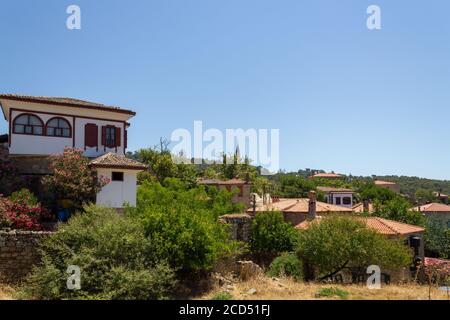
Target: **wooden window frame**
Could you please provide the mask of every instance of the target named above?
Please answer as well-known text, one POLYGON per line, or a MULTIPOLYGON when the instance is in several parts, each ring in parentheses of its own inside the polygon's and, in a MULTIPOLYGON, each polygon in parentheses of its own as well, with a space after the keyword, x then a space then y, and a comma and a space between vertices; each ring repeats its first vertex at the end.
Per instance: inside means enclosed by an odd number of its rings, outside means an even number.
POLYGON ((73 136, 72 126, 68 120, 62 117, 54 117, 50 119, 49 119, 46 124, 45 127, 45 135, 50 137, 65 138, 72 138, 73 136), (49 135, 47 129, 48 131, 48 128, 58 129, 63 130, 68 128, 54 127, 48 125, 48 123, 56 119, 64 121, 68 124, 69 128, 69 136, 59 135, 49 135))
MULTIPOLYGON (((41 136, 45 136, 45 127, 44 123, 41 118, 37 115, 32 113, 22 113, 18 115, 17 115, 12 122, 12 132, 13 134, 24 135, 41 136), (41 124, 40 126, 36 125, 31 125, 27 124, 27 125, 20 124, 16 124, 17 119, 21 117, 26 116, 30 117, 31 116, 35 117, 39 120, 41 124), (24 126, 24 131, 23 133, 17 132, 16 131, 16 125, 20 125, 24 126), (38 127, 42 128, 42 133, 40 134, 34 134, 34 127, 38 127), (32 129, 32 133, 26 133, 25 130, 26 127, 31 127, 32 129)), ((29 123, 29 117, 27 122, 29 123)))
POLYGON ((104 146, 108 148, 117 148, 116 131, 116 129, 117 127, 111 125, 107 125, 106 127, 105 125, 105 135, 104 140, 105 138, 105 142, 104 146), (112 137, 114 142, 115 143, 107 143, 112 141, 108 141, 108 130, 112 130, 112 136, 110 133, 110 137, 112 137))

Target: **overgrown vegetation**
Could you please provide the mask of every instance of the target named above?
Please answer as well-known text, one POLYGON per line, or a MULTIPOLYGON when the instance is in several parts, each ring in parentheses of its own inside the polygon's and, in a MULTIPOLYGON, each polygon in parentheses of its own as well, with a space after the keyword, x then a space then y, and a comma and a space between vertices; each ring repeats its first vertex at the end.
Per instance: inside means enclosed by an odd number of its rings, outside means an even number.
POLYGON ((54 174, 44 177, 43 182, 44 186, 58 199, 70 200, 75 208, 81 209, 83 205, 91 202, 95 202, 95 196, 100 189, 109 181, 105 178, 97 177, 95 169, 89 167, 89 159, 83 156, 83 151, 76 149, 66 147, 63 153, 51 156, 51 168, 54 174))
POLYGON ((253 252, 258 253, 279 253, 293 251, 297 241, 298 233, 292 225, 284 221, 282 213, 274 211, 270 211, 268 212, 263 212, 257 213, 255 218, 253 220, 250 242, 250 247, 253 252))
POLYGON ((291 277, 296 280, 301 280, 303 277, 302 266, 301 262, 295 254, 286 253, 274 259, 269 268, 268 275, 272 277, 291 277))
POLYGON ((174 267, 190 270, 202 270, 211 268, 213 264, 219 256, 233 251, 235 243, 230 240, 225 226, 219 223, 218 219, 219 215, 235 211, 231 201, 231 193, 224 190, 208 194, 203 187, 188 188, 186 184, 177 179, 165 179, 165 188, 157 182, 146 181, 138 188, 138 207, 129 209, 133 216, 140 220, 143 225, 146 236, 154 245, 154 254, 161 259, 165 259, 174 267))
POLYGON ((35 267, 22 290, 22 294, 26 297, 36 299, 161 299, 168 298, 175 283, 175 271, 155 254, 156 244, 146 238, 144 228, 138 221, 127 216, 119 216, 115 210, 93 206, 84 207, 84 213, 75 216, 66 224, 61 224, 57 232, 44 240, 40 249, 43 257, 42 265, 35 267), (81 271, 81 281, 79 290, 68 290, 67 285, 68 276, 67 270, 70 265, 79 266, 81 271))
POLYGON ((309 266, 309 270, 317 271, 314 275, 308 274, 308 277, 324 279, 333 275, 346 267, 357 267, 362 268, 373 264, 378 265, 383 268, 389 268, 408 267, 412 262, 412 252, 399 240, 388 239, 372 230, 368 229, 364 224, 354 219, 343 217, 330 217, 311 224, 309 228, 300 232, 297 253, 299 259, 309 266))

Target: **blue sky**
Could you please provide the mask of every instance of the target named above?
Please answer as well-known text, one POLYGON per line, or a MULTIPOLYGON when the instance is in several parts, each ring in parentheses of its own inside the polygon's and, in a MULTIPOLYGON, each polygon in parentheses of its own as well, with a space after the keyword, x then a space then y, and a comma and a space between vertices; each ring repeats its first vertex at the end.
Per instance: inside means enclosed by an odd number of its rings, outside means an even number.
MULTIPOLYGON (((310 167, 357 175, 378 174, 395 174, 450 179, 449 123, 450 119, 450 4, 447 0, 421 1, 341 0, 282 0, 278 1, 256 0, 136 0, 130 1, 108 0, 83 1, 46 0, 36 1, 13 0, 0 3, 0 92, 73 97, 132 108, 138 113, 129 132, 129 146, 131 150, 156 144, 160 137, 169 137, 175 128, 193 129, 193 120, 202 120, 205 128, 280 128, 280 166, 288 170, 310 167), (382 30, 369 31, 366 26, 366 9, 371 4, 380 5, 382 17, 382 30), (70 31, 66 27, 66 8, 71 4, 80 5, 82 14, 82 29, 70 31)), ((0 132, 6 132, 6 121, 0 119, 0 132)))

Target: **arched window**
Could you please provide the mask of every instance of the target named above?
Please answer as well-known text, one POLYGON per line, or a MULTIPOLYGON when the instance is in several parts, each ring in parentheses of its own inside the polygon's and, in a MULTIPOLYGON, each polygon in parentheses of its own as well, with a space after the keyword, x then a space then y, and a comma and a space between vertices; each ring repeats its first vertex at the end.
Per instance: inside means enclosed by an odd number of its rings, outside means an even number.
POLYGON ((65 119, 57 117, 58 118, 53 118, 48 121, 46 125, 46 135, 48 136, 63 137, 71 137, 71 127, 68 121, 65 119))
POLYGON ((13 129, 13 133, 20 134, 39 135, 43 135, 43 130, 44 128, 42 120, 38 117, 32 114, 24 114, 17 116, 14 120, 13 129))

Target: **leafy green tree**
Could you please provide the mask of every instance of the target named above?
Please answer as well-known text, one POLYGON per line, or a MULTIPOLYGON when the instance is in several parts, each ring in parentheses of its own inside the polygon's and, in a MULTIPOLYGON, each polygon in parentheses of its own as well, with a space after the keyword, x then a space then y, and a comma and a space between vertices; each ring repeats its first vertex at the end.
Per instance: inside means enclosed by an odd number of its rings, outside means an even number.
POLYGON ((233 209, 230 205, 232 195, 224 190, 210 196, 203 187, 193 188, 188 188, 186 184, 177 179, 169 178, 165 180, 165 187, 158 183, 153 183, 146 181, 138 188, 137 201, 137 207, 128 209, 131 215, 135 216, 142 221, 147 237, 154 247, 154 254, 160 259, 167 260, 172 267, 192 271, 210 269, 219 257, 231 252, 234 248, 235 243, 229 240, 229 235, 224 225, 219 222, 218 216, 228 212, 233 209))
POLYGON ((266 212, 259 212, 253 220, 250 241, 250 247, 253 252, 266 253, 275 253, 288 252, 294 250, 298 234, 297 230, 290 224, 284 221, 282 213, 274 211, 270 211, 266 212))
POLYGON ((44 239, 40 248, 43 262, 33 269, 21 291, 26 298, 41 299, 163 299, 170 297, 175 281, 175 272, 163 261, 158 259, 154 253, 156 249, 153 243, 146 238, 144 229, 137 219, 132 219, 127 216, 119 216, 115 210, 90 205, 84 208, 84 213, 76 215, 70 219, 68 223, 59 225, 57 232, 44 239), (67 285, 67 268, 72 265, 80 267, 81 275, 81 290, 68 290, 67 285))
POLYGON ((414 197, 416 202, 420 205, 422 205, 428 203, 435 202, 437 201, 437 197, 434 195, 433 191, 429 190, 421 189, 419 189, 415 192, 414 197))
POLYGON ((450 228, 447 228, 447 226, 443 225, 441 221, 435 218, 430 218, 427 222, 427 226, 425 236, 425 250, 427 254, 433 256, 437 256, 441 258, 446 259, 450 258, 450 228))
POLYGON ((400 241, 391 240, 367 228, 363 223, 351 218, 343 217, 331 217, 320 220, 320 223, 311 223, 308 229, 300 232, 297 250, 297 254, 300 260, 301 260, 318 271, 318 276, 322 279, 326 278, 335 274, 345 267, 366 267, 373 264, 378 265, 383 268, 388 268, 405 267, 412 263, 412 252, 400 241))
POLYGON ((425 219, 421 213, 416 211, 411 210, 411 206, 407 200, 398 197, 391 200, 385 202, 384 204, 379 201, 375 201, 374 206, 375 211, 371 215, 380 217, 405 223, 414 225, 425 226, 425 219))
POLYGON ((316 190, 316 185, 312 180, 306 179, 300 176, 292 175, 281 175, 274 189, 274 194, 283 197, 289 198, 304 197, 308 196, 309 191, 316 190))
POLYGON ((139 180, 140 184, 143 180, 156 181, 163 184, 166 178, 178 178, 192 186, 196 185, 197 173, 194 165, 187 163, 175 163, 173 159, 174 158, 168 149, 159 150, 155 148, 142 149, 137 152, 131 157, 146 164, 149 168, 147 172, 144 172, 139 175, 139 180))
POLYGON ((369 201, 373 202, 377 201, 382 204, 389 201, 399 198, 400 196, 394 192, 386 188, 379 187, 371 183, 367 183, 360 187, 358 191, 359 191, 359 197, 361 201, 369 201))

